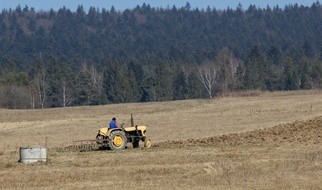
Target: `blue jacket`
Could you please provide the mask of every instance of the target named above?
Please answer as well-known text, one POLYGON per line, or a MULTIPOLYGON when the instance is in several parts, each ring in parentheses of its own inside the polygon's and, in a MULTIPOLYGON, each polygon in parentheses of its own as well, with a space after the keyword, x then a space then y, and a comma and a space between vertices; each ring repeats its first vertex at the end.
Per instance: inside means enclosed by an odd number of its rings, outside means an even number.
POLYGON ((111 129, 119 127, 118 126, 116 121, 115 120, 111 120, 110 124, 109 122, 109 128, 111 129))

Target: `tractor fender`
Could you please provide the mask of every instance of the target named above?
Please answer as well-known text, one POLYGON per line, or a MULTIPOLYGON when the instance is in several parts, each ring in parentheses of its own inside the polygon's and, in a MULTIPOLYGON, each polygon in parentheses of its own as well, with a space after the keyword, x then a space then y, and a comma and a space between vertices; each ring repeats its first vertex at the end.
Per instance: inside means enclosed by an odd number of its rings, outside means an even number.
POLYGON ((108 130, 106 135, 108 136, 114 131, 123 131, 123 129, 121 128, 112 128, 114 129, 110 129, 108 130))
POLYGON ((109 132, 108 128, 104 127, 102 129, 101 127, 98 131, 98 134, 103 136, 107 136, 108 134, 108 130, 109 132))
POLYGON ((98 131, 98 135, 99 134, 103 136, 109 136, 112 131, 118 131, 116 130, 123 131, 123 129, 121 128, 116 128, 112 129, 105 127, 104 127, 102 128, 98 131))

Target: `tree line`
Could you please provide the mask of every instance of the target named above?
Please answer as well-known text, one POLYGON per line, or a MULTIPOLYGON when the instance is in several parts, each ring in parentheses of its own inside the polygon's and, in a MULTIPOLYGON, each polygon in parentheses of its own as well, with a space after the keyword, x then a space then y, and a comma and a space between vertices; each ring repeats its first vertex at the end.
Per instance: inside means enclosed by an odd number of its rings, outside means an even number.
POLYGON ((231 92, 245 90, 267 90, 272 91, 281 90, 320 89, 322 85, 322 38, 321 34, 322 6, 317 2, 310 7, 291 5, 281 8, 277 7, 261 9, 251 5, 245 10, 240 3, 236 9, 217 10, 209 7, 205 10, 191 9, 188 2, 185 7, 152 8, 145 4, 122 12, 116 11, 112 6, 111 10, 91 8, 86 12, 80 5, 75 13, 64 7, 56 11, 36 11, 32 8, 19 6, 14 10, 2 10, 0 20, 0 107, 9 108, 43 108, 88 105, 99 105, 113 103, 163 101, 202 98, 211 98, 231 92))

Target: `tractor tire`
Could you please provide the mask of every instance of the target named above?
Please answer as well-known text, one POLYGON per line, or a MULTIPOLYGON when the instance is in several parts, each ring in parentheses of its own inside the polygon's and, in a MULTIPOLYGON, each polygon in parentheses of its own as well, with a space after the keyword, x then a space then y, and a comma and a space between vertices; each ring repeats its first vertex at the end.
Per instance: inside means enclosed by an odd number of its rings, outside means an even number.
POLYGON ((133 144, 133 148, 139 148, 139 141, 135 140, 134 142, 133 140, 132 146, 133 144))
POLYGON ((151 148, 152 147, 152 143, 151 139, 147 138, 145 138, 144 143, 144 147, 147 148, 151 148))
POLYGON ((127 143, 127 139, 125 133, 122 131, 116 130, 118 131, 112 131, 109 137, 108 145, 111 150, 121 150, 125 149, 127 143))

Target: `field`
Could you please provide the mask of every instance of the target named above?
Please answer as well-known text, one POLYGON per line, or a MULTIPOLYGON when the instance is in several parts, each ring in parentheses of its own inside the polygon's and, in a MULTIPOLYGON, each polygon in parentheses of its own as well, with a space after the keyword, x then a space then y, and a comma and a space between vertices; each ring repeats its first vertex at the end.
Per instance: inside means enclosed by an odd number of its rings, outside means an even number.
POLYGON ((284 189, 322 189, 322 91, 298 91, 297 92, 251 93, 242 94, 210 100, 195 100, 149 103, 120 104, 101 106, 46 109, 42 110, 12 110, 0 109, 0 189, 107 189, 111 188, 130 189, 284 189), (148 133, 154 144, 152 149, 132 149, 130 145, 125 151, 94 151, 90 152, 70 151, 63 148, 72 145, 75 140, 94 139, 99 128, 105 126, 113 116, 117 117, 118 122, 130 124, 130 113, 134 116, 135 123, 148 125, 148 133), (39 144, 48 146, 48 164, 40 163, 25 165, 17 162, 19 158, 19 148, 39 144))

